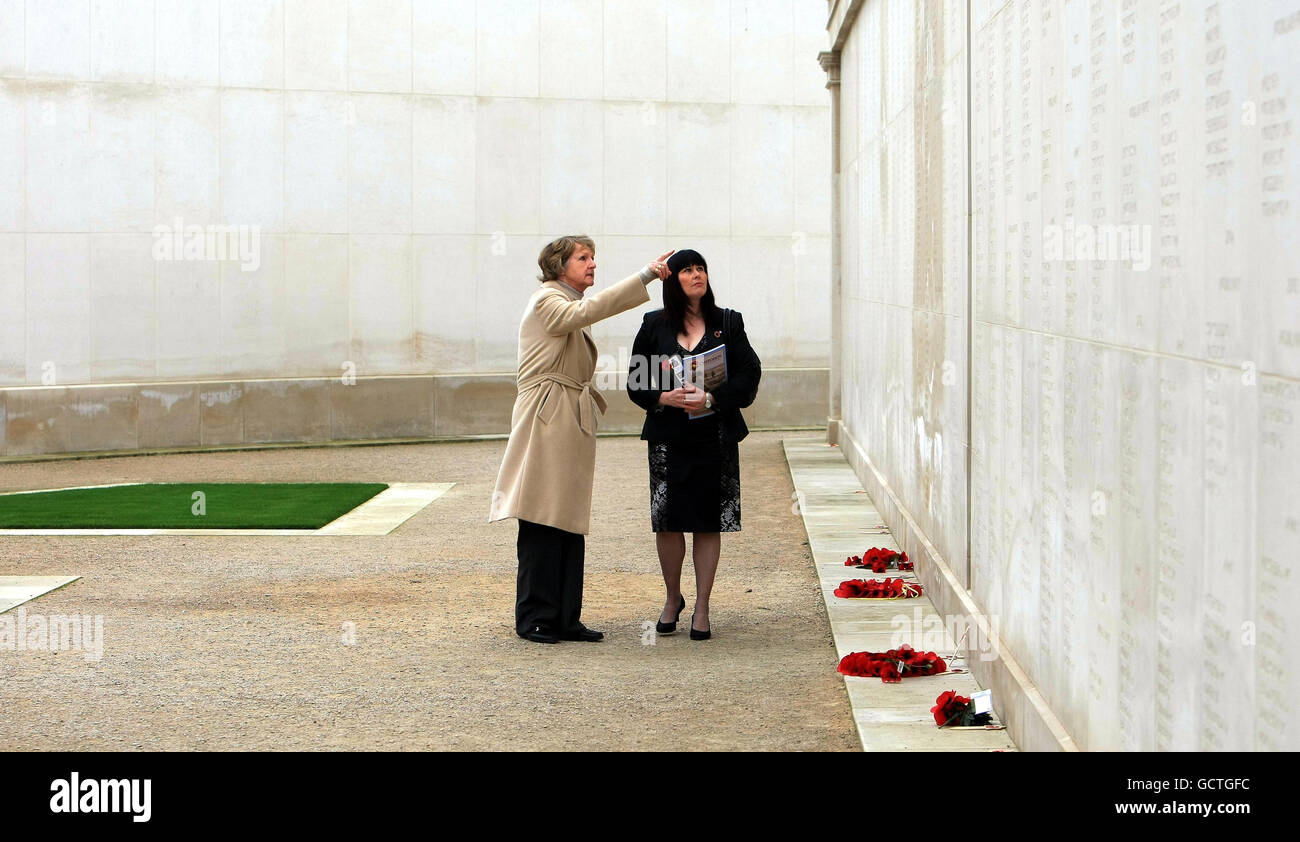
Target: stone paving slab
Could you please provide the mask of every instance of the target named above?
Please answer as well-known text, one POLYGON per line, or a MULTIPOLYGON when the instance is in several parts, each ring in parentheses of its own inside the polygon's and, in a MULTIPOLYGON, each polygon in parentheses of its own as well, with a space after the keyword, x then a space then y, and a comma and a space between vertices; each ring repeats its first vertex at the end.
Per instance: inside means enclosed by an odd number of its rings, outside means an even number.
POLYGON ((42 595, 78 580, 80 576, 0 576, 0 614, 42 595))
POLYGON ((833 591, 844 580, 858 578, 899 578, 917 582, 916 573, 895 571, 877 574, 844 565, 844 560, 873 546, 898 547, 841 451, 819 438, 783 439, 787 462, 796 491, 835 643, 837 659, 853 651, 882 651, 906 643, 921 651, 935 651, 948 661, 949 672, 935 676, 908 678, 897 684, 886 684, 878 678, 844 677, 863 751, 1016 751, 1006 730, 937 728, 930 711, 938 694, 951 689, 966 697, 980 689, 962 658, 954 657, 958 647, 928 597, 894 600, 846 600, 835 597, 833 591))
POLYGON ((387 489, 346 514, 317 530, 316 535, 363 535, 380 536, 388 534, 453 487, 454 483, 408 483, 391 483, 387 489))

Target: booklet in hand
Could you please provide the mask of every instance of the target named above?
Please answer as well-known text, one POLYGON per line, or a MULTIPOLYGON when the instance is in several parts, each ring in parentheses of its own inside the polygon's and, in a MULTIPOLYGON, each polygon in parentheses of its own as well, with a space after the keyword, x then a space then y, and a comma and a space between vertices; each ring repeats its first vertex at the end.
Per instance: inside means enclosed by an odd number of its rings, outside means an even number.
MULTIPOLYGON (((698 355, 679 358, 674 356, 671 361, 673 371, 681 386, 689 383, 702 390, 711 392, 727 380, 727 369, 725 343, 698 355)), ((695 413, 686 413, 691 420, 707 417, 715 413, 710 409, 695 413)))

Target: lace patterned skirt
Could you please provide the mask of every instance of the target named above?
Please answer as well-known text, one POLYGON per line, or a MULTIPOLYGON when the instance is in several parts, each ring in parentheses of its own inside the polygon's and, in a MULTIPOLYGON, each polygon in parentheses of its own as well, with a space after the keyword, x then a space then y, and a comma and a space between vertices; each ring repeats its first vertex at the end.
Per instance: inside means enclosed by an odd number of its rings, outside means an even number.
POLYGON ((701 421, 710 428, 682 443, 650 442, 648 447, 652 531, 657 532, 737 532, 741 530, 739 462, 737 443, 729 440, 720 424, 701 421))

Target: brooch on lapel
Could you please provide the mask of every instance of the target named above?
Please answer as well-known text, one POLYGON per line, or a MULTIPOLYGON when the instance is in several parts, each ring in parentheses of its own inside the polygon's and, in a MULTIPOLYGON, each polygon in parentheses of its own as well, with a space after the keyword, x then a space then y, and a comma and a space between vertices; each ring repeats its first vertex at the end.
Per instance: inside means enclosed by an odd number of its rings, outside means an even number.
POLYGON ((716 339, 717 338, 721 337, 722 333, 723 332, 719 329, 714 331, 714 335, 716 339))

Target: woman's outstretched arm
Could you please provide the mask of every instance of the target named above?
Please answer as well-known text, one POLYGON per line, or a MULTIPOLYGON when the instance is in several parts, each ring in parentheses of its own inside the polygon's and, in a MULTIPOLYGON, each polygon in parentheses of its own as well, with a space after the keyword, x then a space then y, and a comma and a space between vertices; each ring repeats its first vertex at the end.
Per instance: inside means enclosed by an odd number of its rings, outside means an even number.
POLYGON ((548 291, 537 297, 534 306, 543 328, 548 335, 560 336, 582 328, 649 301, 650 297, 645 285, 657 277, 648 266, 638 274, 625 279, 599 292, 574 301, 560 291, 548 291))

